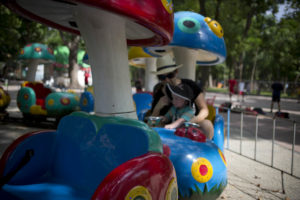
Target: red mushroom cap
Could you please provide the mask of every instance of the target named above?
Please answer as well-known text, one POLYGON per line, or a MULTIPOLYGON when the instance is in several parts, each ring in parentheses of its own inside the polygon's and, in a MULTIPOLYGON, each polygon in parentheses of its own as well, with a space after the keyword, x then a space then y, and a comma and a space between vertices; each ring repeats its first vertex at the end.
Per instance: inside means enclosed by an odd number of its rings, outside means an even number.
MULTIPOLYGON (((80 4, 83 4, 90 7, 102 9, 126 18, 127 22, 135 25, 127 27, 127 30, 137 28, 147 29, 153 33, 150 37, 141 38, 141 36, 134 38, 127 38, 128 45, 142 46, 164 45, 169 43, 172 38, 174 26, 173 23, 173 9, 171 0, 94 0, 45 0, 41 1, 29 0, 4 0, 3 3, 12 10, 26 17, 52 27, 77 34, 81 34, 73 16, 73 8, 80 4)), ((134 30, 130 30, 131 34, 136 32, 134 30)), ((140 31, 136 31, 137 34, 140 31)))

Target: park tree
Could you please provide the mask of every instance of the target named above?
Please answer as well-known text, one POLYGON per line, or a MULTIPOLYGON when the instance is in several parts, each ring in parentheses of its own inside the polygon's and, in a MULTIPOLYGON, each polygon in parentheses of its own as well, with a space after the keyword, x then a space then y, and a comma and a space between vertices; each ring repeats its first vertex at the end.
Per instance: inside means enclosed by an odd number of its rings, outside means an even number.
MULTIPOLYGON (((218 21, 222 25, 224 32, 224 37, 227 49, 227 58, 225 64, 226 70, 222 70, 218 66, 211 68, 202 68, 205 70, 212 69, 213 75, 218 76, 223 76, 225 71, 229 80, 233 77, 241 80, 246 79, 252 80, 253 83, 256 80, 269 80, 281 78, 287 80, 295 79, 299 78, 299 45, 299 1, 293 0, 283 1, 285 0, 266 0, 268 1, 252 0, 239 1, 237 0, 215 0, 211 1, 199 0, 187 0, 179 1, 174 0, 175 11, 188 10, 202 14, 204 16, 208 16, 218 21), (275 18, 275 14, 278 13, 279 4, 284 2, 289 4, 295 11, 279 19, 275 18), (218 71, 223 74, 218 75, 218 71)), ((209 77, 201 72, 202 77, 209 77)))
POLYGON ((77 54, 78 48, 84 49, 84 45, 80 36, 67 33, 59 31, 36 22, 31 21, 12 13, 9 9, 2 5, 0 5, 0 61, 5 63, 9 66, 16 61, 21 48, 23 48, 26 44, 38 42, 47 44, 50 48, 54 49, 57 45, 66 45, 70 49, 69 64, 69 76, 71 80, 71 88, 78 88, 77 74, 79 67, 77 63, 77 54))
MULTIPOLYGON (((174 11, 193 11, 216 20, 222 25, 224 32, 224 38, 227 49, 227 57, 224 64, 212 67, 199 67, 203 83, 207 81, 210 73, 214 79, 225 80, 224 76, 225 74, 227 79, 234 77, 238 79, 251 80, 252 83, 257 80, 269 80, 279 79, 285 81, 299 81, 300 73, 300 39, 299 27, 300 21, 299 12, 300 4, 298 0, 247 0, 243 1, 235 0, 174 0, 174 11), (279 3, 285 3, 292 8, 292 12, 288 13, 279 19, 274 16, 278 11, 279 3)), ((71 87, 77 88, 76 77, 78 66, 76 62, 76 57, 78 49, 84 49, 84 45, 80 37, 59 31, 55 29, 47 27, 41 24, 27 20, 12 13, 4 6, 0 4, 0 62, 9 63, 17 60, 17 56, 21 48, 29 43, 36 42, 44 43, 53 48, 59 45, 64 45, 69 47, 71 53, 69 59, 70 66, 69 71, 69 75, 71 79, 71 87)), ((197 72, 198 79, 200 77, 197 72)))
POLYGON ((78 88, 80 87, 78 82, 77 75, 79 70, 79 66, 77 62, 77 59, 78 49, 83 46, 83 41, 79 35, 76 35, 60 31, 59 32, 64 45, 68 47, 70 52, 69 57, 69 65, 68 72, 70 79, 70 88, 78 88))
POLYGON ((8 67, 15 67, 18 54, 20 53, 20 49, 24 47, 26 44, 30 43, 39 42, 43 42, 45 34, 47 31, 47 27, 35 22, 33 22, 23 18, 21 18, 10 11, 9 9, 2 5, 0 5, 0 61, 4 63, 8 67))

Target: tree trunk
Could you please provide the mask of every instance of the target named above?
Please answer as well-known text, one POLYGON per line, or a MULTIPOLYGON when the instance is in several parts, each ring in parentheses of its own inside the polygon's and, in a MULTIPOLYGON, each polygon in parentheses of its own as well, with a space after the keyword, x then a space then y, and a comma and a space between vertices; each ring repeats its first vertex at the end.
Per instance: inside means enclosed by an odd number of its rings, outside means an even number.
POLYGON ((258 49, 259 48, 257 48, 255 53, 253 66, 251 74, 250 85, 250 92, 253 92, 254 86, 254 82, 253 82, 254 80, 256 68, 257 61, 258 49))
POLYGON ((222 1, 223 0, 217 0, 217 4, 215 10, 215 20, 218 21, 219 19, 219 13, 221 12, 219 12, 222 1))
MULTIPOLYGON (((249 13, 248 12, 246 24, 244 29, 244 33, 243 33, 241 42, 245 42, 243 41, 247 38, 248 34, 249 31, 252 23, 252 19, 255 13, 255 8, 252 8, 249 13)), ((238 65, 239 75, 239 80, 241 81, 242 79, 244 63, 243 63, 245 56, 246 53, 245 50, 243 50, 239 57, 238 65)))
POLYGON ((71 72, 70 70, 69 73, 70 81, 70 85, 69 87, 73 89, 77 89, 81 88, 81 87, 78 81, 78 76, 79 66, 76 61, 78 60, 76 59, 75 63, 74 60, 70 62, 72 67, 69 68, 69 70, 71 69, 71 72))
POLYGON ((201 15, 206 16, 206 9, 205 4, 205 0, 199 0, 200 9, 200 13, 201 15))
POLYGON ((60 30, 60 35, 65 45, 68 46, 70 52, 69 57, 69 66, 68 70, 70 81, 70 86, 68 87, 72 88, 77 89, 75 88, 80 88, 80 86, 78 80, 78 73, 79 67, 77 63, 77 56, 80 39, 80 36, 76 35, 71 35, 71 38, 68 42, 64 36, 64 35, 60 30))
POLYGON ((244 63, 245 53, 246 55, 245 51, 243 51, 240 56, 239 58, 238 67, 237 65, 239 73, 238 76, 239 82, 241 82, 243 78, 243 71, 244 63))

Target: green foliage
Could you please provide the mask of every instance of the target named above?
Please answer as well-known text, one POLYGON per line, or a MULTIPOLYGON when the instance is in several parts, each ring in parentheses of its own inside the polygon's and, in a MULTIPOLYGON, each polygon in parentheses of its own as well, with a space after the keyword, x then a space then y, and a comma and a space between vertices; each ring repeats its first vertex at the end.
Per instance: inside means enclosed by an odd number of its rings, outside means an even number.
POLYGON ((17 57, 20 51, 25 45, 29 43, 33 43, 37 42, 42 43, 44 42, 45 35, 48 30, 47 27, 38 23, 30 21, 26 19, 19 17, 13 13, 7 8, 0 4, 0 60, 5 62, 9 60, 15 60, 17 57))
MULTIPOLYGON (((243 66, 241 79, 250 80, 254 74, 254 80, 264 80, 269 81, 276 80, 294 81, 298 76, 297 75, 300 71, 300 39, 300 2, 296 0, 268 0, 264 1, 258 0, 247 0, 243 1, 235 0, 222 0, 219 9, 218 21, 222 25, 224 32, 224 38, 227 49, 227 58, 225 63, 227 70, 225 70, 227 79, 237 73, 241 63, 243 66), (279 10, 279 4, 286 2, 293 9, 279 20, 274 16, 279 10), (256 68, 253 75, 252 73, 254 65, 256 68)), ((174 6, 176 11, 181 10, 191 10, 192 7, 194 12, 199 12, 199 1, 191 0, 185 0, 183 1, 174 1, 174 6)), ((219 0, 205 1, 207 16, 214 18, 217 12, 216 7, 219 0)), ((224 71, 216 67, 212 67, 213 79, 222 80, 224 71)))
MULTIPOLYGON (((248 80, 252 78, 255 80, 263 80, 268 81, 275 80, 298 81, 300 70, 300 2, 297 0, 246 0, 242 1, 238 0, 174 0, 174 11, 187 11, 200 12, 200 1, 205 3, 206 16, 213 18, 218 17, 218 22, 222 25, 224 32, 224 38, 227 49, 227 55, 226 62, 222 65, 211 67, 211 72, 215 80, 224 80, 224 71, 227 79, 240 71, 239 66, 243 65, 241 78, 248 80), (285 2, 293 9, 278 20, 275 15, 279 10, 279 4, 285 2)), ((68 46, 77 56, 77 49, 85 49, 83 40, 79 40, 79 45, 71 45, 77 39, 74 35, 67 33, 62 33, 57 30, 23 18, 16 15, 4 6, 0 4, 0 62, 7 62, 16 59, 20 49, 29 43, 37 42, 46 44, 53 49, 58 46, 63 45, 68 46)), ((131 76, 134 78, 141 74, 139 70, 131 69, 131 76)))
POLYGON ((209 199, 214 200, 218 198, 225 188, 228 182, 222 183, 218 186, 217 184, 212 188, 208 192, 207 185, 205 184, 203 193, 197 185, 194 186, 195 189, 190 188, 190 194, 192 194, 188 197, 182 197, 181 193, 180 195, 179 193, 179 199, 182 200, 211 200, 209 199))

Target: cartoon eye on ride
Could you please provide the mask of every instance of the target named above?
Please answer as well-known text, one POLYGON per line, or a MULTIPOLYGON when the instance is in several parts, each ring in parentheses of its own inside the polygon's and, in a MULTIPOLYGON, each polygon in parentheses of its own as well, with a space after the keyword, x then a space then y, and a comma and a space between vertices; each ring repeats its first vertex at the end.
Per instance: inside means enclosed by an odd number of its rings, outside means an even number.
POLYGON ((223 30, 221 26, 216 20, 212 20, 210 17, 206 17, 204 20, 208 25, 213 32, 220 38, 222 38, 224 34, 223 30))
POLYGON ((201 27, 199 21, 191 17, 184 17, 179 20, 177 26, 178 24, 179 29, 183 32, 188 33, 195 33, 199 31, 201 27))
POLYGON ((125 200, 152 200, 152 197, 147 188, 146 188, 142 186, 137 186, 133 188, 128 192, 128 193, 125 198, 125 200))
POLYGON ((199 157, 201 158, 199 158, 193 162, 191 169, 191 172, 194 179, 199 182, 202 183, 208 182, 211 178, 213 174, 213 168, 210 162, 205 158, 199 157))

